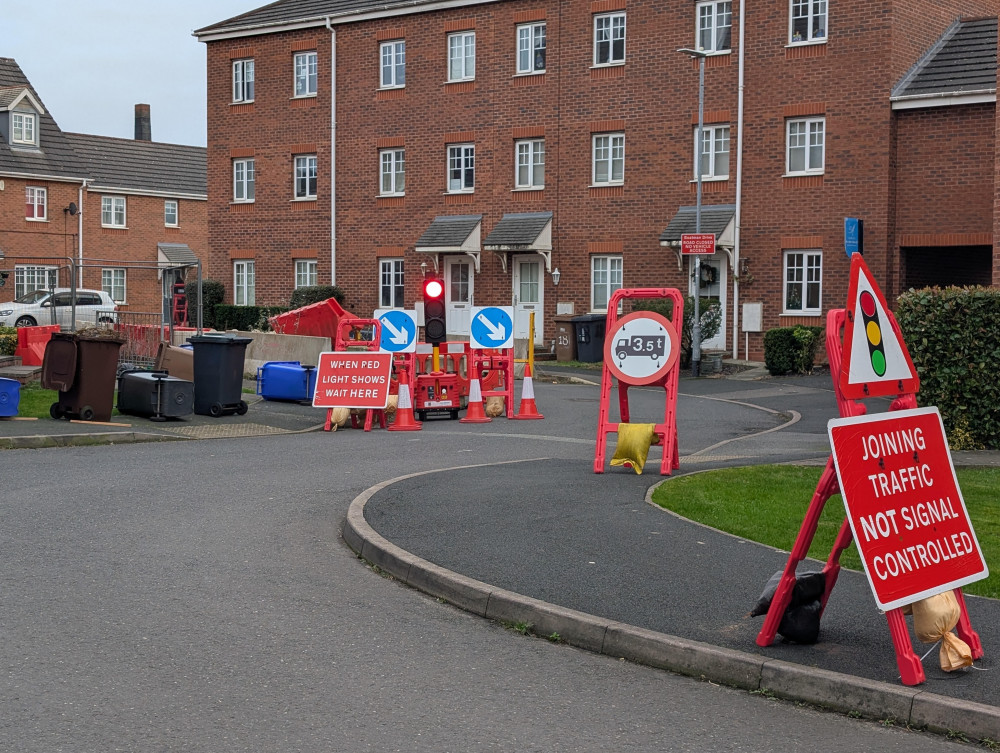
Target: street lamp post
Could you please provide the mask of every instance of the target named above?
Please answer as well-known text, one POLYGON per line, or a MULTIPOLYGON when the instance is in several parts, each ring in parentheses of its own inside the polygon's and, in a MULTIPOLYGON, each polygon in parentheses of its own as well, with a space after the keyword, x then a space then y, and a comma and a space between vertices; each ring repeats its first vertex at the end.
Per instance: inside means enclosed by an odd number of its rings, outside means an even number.
MULTIPOLYGON (((702 137, 704 122, 704 91, 705 59, 709 53, 702 49, 683 48, 677 51, 699 60, 699 99, 695 157, 696 193, 695 234, 701 233, 702 177, 702 137)), ((692 341, 692 376, 700 377, 701 349, 700 296, 700 254, 696 254, 694 260, 694 306, 691 337, 692 341)))

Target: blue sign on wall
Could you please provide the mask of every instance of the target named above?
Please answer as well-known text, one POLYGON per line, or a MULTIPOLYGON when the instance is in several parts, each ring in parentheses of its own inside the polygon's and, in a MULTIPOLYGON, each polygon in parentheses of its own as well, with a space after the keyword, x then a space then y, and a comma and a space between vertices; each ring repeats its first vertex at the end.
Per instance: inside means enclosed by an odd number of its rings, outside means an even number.
POLYGON ((844 221, 844 236, 845 250, 848 257, 850 257, 855 253, 863 254, 863 219, 846 217, 844 221))

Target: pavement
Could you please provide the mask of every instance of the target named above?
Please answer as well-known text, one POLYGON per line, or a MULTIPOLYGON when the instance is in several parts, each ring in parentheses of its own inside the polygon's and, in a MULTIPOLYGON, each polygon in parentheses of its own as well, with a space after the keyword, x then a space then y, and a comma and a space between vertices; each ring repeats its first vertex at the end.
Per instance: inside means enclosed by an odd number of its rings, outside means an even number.
MULTIPOLYGON (((974 739, 1000 740, 1000 684, 992 681, 995 647, 1000 645, 1000 601, 967 596, 969 613, 987 654, 970 669, 945 674, 937 668, 937 649, 912 640, 928 679, 913 688, 900 684, 888 627, 861 572, 843 571, 824 613, 819 643, 807 647, 778 640, 767 648, 754 644, 763 619, 747 616, 768 577, 786 564, 788 553, 743 540, 672 515, 649 503, 653 488, 671 479, 700 470, 774 462, 822 465, 829 453, 825 422, 837 414, 829 373, 773 379, 757 364, 720 376, 680 379, 678 407, 681 466, 673 477, 658 477, 659 451, 653 447, 643 475, 606 466, 604 474, 593 474, 593 434, 600 373, 564 369, 536 364, 535 391, 544 421, 459 425, 444 420, 424 424, 431 431, 502 432, 578 446, 568 459, 534 458, 502 463, 453 463, 450 467, 386 480, 362 493, 352 503, 342 532, 346 543, 362 557, 401 582, 484 617, 581 648, 715 682, 850 713, 974 739)), ((307 405, 263 400, 248 393, 249 410, 245 416, 193 416, 162 422, 131 416, 116 416, 107 424, 51 420, 0 420, 0 447, 10 449, 143 441, 176 441, 322 431, 323 413, 307 405)), ((1000 467, 1000 452, 955 452, 955 465, 1000 467)), ((662 410, 662 391, 633 389, 630 394, 640 407, 662 410)), ((869 412, 887 409, 888 401, 872 401, 869 412)))

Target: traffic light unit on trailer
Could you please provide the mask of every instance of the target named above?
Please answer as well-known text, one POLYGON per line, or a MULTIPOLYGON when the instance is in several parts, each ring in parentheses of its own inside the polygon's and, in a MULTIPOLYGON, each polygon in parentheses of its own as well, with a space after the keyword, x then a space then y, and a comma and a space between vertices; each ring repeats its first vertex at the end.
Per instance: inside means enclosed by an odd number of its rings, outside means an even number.
POLYGON ((424 279, 423 286, 424 320, 425 342, 434 345, 439 345, 447 340, 446 313, 444 294, 444 284, 442 280, 437 278, 424 279))

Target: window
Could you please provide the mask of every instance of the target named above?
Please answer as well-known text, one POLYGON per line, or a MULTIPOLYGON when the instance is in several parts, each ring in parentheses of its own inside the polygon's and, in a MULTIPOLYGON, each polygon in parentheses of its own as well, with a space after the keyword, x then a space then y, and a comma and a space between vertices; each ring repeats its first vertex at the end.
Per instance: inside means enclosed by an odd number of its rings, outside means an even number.
POLYGON ((294 198, 298 200, 315 199, 317 195, 317 157, 312 155, 294 157, 294 198))
POLYGON ((34 113, 13 112, 11 117, 12 125, 12 139, 13 143, 17 144, 36 145, 36 117, 34 113))
POLYGON ((602 65, 621 64, 625 62, 625 43, 626 17, 624 12, 594 16, 594 65, 602 65))
POLYGON ((179 225, 178 214, 178 201, 174 200, 165 200, 164 205, 164 225, 171 227, 175 227, 179 225))
POLYGON ((522 25, 517 27, 518 50, 517 55, 517 74, 526 74, 544 72, 546 68, 546 24, 541 22, 536 24, 522 25))
POLYGON ((699 151, 696 142, 696 159, 700 159, 701 179, 717 179, 728 178, 729 173, 730 131, 730 126, 708 126, 701 129, 701 147, 699 151))
POLYGON ((515 184, 517 188, 544 188, 545 153, 544 140, 521 140, 515 143, 516 155, 516 173, 515 184))
POLYGON ((591 261, 592 293, 591 304, 591 311, 606 311, 612 294, 622 287, 622 256, 592 256, 591 261))
POLYGON ((15 266, 15 283, 14 294, 15 298, 25 295, 35 290, 51 290, 58 286, 58 268, 49 266, 15 266))
POLYGON ((43 221, 47 219, 47 189, 43 187, 26 186, 26 219, 43 221))
POLYGON ((233 102, 237 103, 244 102, 252 102, 254 99, 254 63, 253 59, 233 61, 233 102))
POLYGON ((102 216, 101 220, 102 226, 122 228, 126 227, 126 201, 125 197, 115 196, 102 196, 102 216))
POLYGON ((822 172, 824 168, 825 152, 825 119, 821 117, 792 120, 787 121, 787 158, 786 173, 791 174, 814 173, 822 172))
POLYGON ((380 264, 380 308, 404 308, 404 263, 402 259, 381 259, 380 264))
POLYGON ((623 182, 624 164, 624 134, 619 133, 615 134, 593 135, 592 158, 592 185, 618 184, 623 182))
POLYGON ((784 311, 806 314, 821 314, 821 278, 822 256, 821 251, 786 251, 784 258, 784 311))
POLYGON ((449 63, 448 74, 448 81, 454 81, 471 80, 475 78, 475 32, 465 32, 448 35, 448 59, 449 63))
POLYGON ((473 192, 475 185, 475 146, 470 144, 448 146, 448 192, 473 192))
POLYGON ((126 300, 126 270, 123 268, 106 268, 102 270, 102 290, 110 295, 116 304, 124 304, 126 300))
POLYGON ((380 186, 379 193, 384 196, 403 195, 405 191, 405 151, 401 149, 388 149, 379 152, 380 162, 380 186))
POLYGON ((405 41, 397 40, 398 41, 383 42, 380 46, 381 70, 381 79, 380 84, 381 88, 400 88, 405 86, 405 41))
POLYGON ((234 174, 234 202, 253 202, 255 199, 255 163, 254 159, 240 159, 233 162, 234 174))
POLYGON ((255 261, 236 261, 234 264, 234 305, 248 306, 255 305, 255 261))
POLYGON ((294 97, 316 96, 317 92, 317 54, 314 50, 310 52, 296 53, 293 60, 294 78, 294 97))
POLYGON ((731 0, 713 0, 709 2, 702 2, 697 5, 698 22, 697 45, 701 50, 716 52, 727 51, 731 49, 731 27, 732 21, 731 0))
POLYGON ((295 260, 295 288, 314 286, 318 285, 317 264, 317 260, 295 260))
POLYGON ((790 24, 791 32, 790 40, 792 43, 807 42, 825 39, 827 35, 827 0, 791 0, 790 24))

